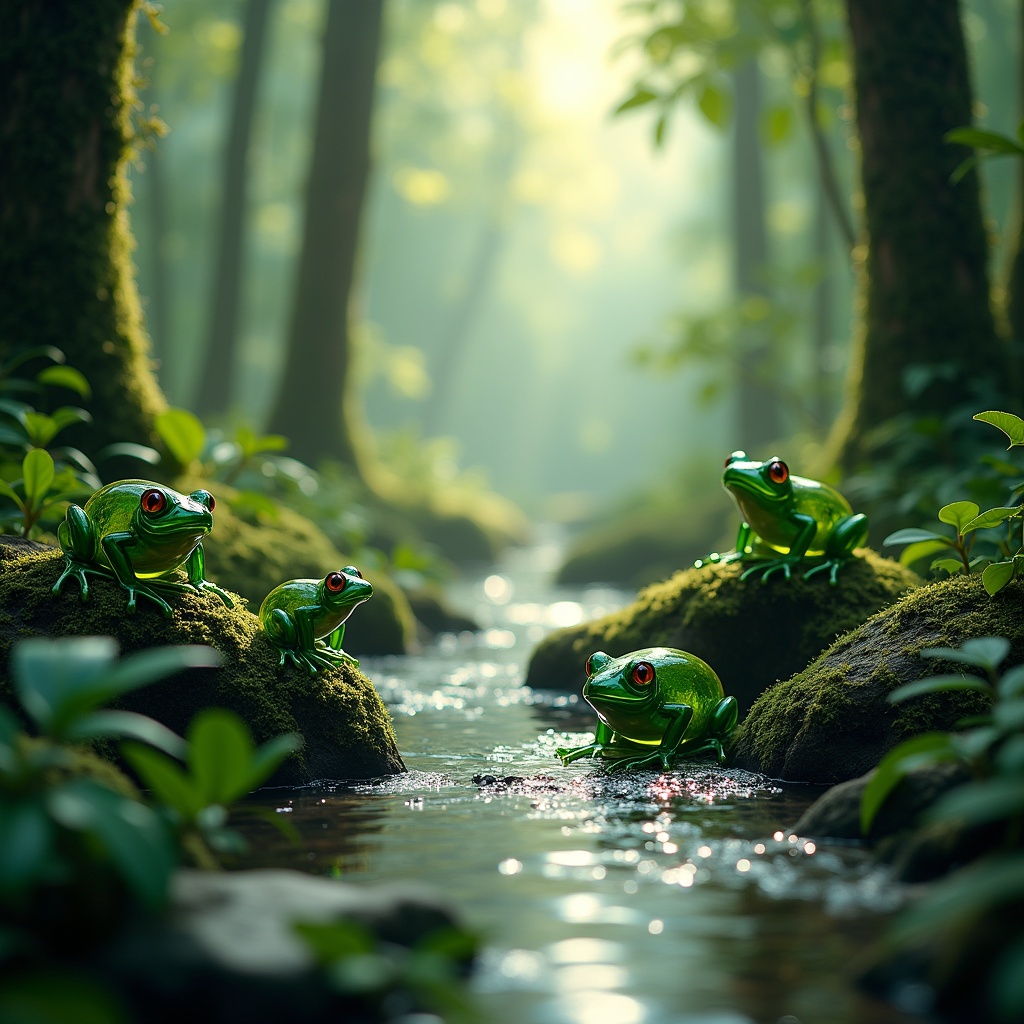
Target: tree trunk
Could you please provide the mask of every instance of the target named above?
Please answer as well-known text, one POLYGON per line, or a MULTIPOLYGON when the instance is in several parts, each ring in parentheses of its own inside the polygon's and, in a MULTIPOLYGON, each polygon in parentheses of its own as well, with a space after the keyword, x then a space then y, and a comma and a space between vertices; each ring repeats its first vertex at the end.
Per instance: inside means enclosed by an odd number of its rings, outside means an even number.
MULTIPOLYGON (((768 246, 765 219, 764 175, 759 130, 760 96, 759 72, 755 61, 751 60, 741 65, 735 73, 736 113, 734 132, 734 267, 736 299, 740 303, 751 296, 767 296, 765 275, 768 259, 768 246)), ((771 340, 763 323, 747 323, 740 326, 737 373, 738 435, 743 445, 752 452, 779 439, 782 433, 778 389, 772 386, 772 363, 771 340)))
MULTIPOLYGON (((1024 160, 1018 160, 1016 171, 1016 193, 1013 206, 1014 215, 1012 252, 1008 254, 1005 289, 1006 295, 1006 312, 1012 345, 1010 361, 1011 365, 1010 379, 1015 410, 1019 411, 1024 400, 1024 160)), ((1018 97, 1018 118, 1024 118, 1024 3, 1017 7, 1017 45, 1015 49, 1018 65, 1017 93, 1018 97)))
POLYGON ((318 98, 313 152, 306 194, 305 224, 284 370, 269 428, 290 438, 290 453, 311 464, 324 457, 337 458, 358 470, 356 450, 348 420, 350 414, 347 387, 350 357, 348 310, 353 284, 361 213, 370 165, 369 141, 383 0, 330 0, 323 43, 323 63, 318 98))
POLYGON ((35 345, 56 345, 90 381, 95 422, 82 446, 92 452, 112 441, 151 442, 153 418, 166 405, 152 372, 131 259, 132 242, 126 207, 129 197, 125 167, 127 146, 132 134, 134 33, 136 10, 135 0, 24 0, 0 5, 0 358, 35 345))
POLYGON ((861 282, 865 316, 851 356, 849 392, 837 435, 839 464, 851 470, 866 458, 865 434, 903 412, 919 416, 948 414, 955 407, 975 401, 971 380, 988 372, 1000 380, 1005 374, 1005 354, 995 335, 986 271, 986 243, 976 174, 950 185, 950 175, 969 152, 943 141, 947 130, 971 123, 971 92, 958 0, 846 0, 853 54, 864 207, 868 246, 861 282), (916 375, 916 386, 908 387, 907 370, 916 375))
POLYGON ((221 219, 204 368, 197 401, 197 410, 204 415, 223 413, 230 408, 232 387, 237 375, 238 328, 243 266, 247 173, 247 160, 271 0, 249 0, 246 8, 243 43, 225 156, 222 183, 221 219))

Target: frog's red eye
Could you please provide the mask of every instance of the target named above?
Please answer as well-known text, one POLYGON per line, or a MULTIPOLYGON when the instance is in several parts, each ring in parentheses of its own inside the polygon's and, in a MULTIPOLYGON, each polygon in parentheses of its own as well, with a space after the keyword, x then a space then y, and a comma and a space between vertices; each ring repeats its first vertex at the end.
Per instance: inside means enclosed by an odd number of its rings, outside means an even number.
POLYGON ((164 492, 155 488, 150 488, 143 492, 140 499, 141 508, 146 513, 152 515, 158 514, 166 508, 167 502, 166 496, 164 492))
POLYGON ((344 574, 339 572, 331 572, 325 579, 325 586, 328 591, 335 594, 340 593, 344 590, 347 584, 347 580, 344 574))
POLYGON ((586 675, 589 677, 594 674, 595 668, 593 656, 589 656, 586 661, 585 668, 586 675))
POLYGON ((655 678, 655 669, 651 663, 644 661, 639 661, 633 668, 631 675, 632 682, 636 685, 642 687, 646 687, 653 683, 655 678))
POLYGON ((216 505, 216 501, 214 497, 211 493, 207 492, 206 491, 208 499, 207 506, 210 512, 214 511, 216 505))
POLYGON ((776 459, 771 462, 768 467, 768 473, 769 477, 774 483, 779 484, 785 483, 789 476, 789 471, 787 465, 780 460, 776 459))

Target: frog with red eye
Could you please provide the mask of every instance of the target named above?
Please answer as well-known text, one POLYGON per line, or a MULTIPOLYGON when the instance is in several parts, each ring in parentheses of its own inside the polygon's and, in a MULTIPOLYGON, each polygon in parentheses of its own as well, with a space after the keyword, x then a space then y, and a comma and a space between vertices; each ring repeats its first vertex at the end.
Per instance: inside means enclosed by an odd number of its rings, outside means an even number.
POLYGON ((260 607, 259 616, 264 633, 280 649, 279 668, 288 657, 295 665, 306 668, 311 676, 319 670, 343 662, 357 667, 359 662, 341 649, 346 620, 354 609, 372 596, 373 589, 355 566, 347 566, 342 570, 329 573, 321 580, 297 579, 280 584, 269 593, 260 607))
POLYGON ((721 765, 725 760, 723 745, 737 723, 738 709, 735 697, 726 697, 717 674, 704 661, 684 651, 662 647, 639 650, 615 659, 600 651, 591 655, 586 664, 587 678, 582 695, 594 707, 599 719, 594 742, 577 748, 560 748, 555 752, 565 766, 582 757, 598 757, 608 762, 608 771, 650 765, 668 771, 673 762, 713 756, 721 765))
POLYGON ((743 451, 735 451, 725 461, 723 485, 735 502, 742 517, 734 552, 723 555, 713 555, 703 561, 754 561, 753 565, 742 574, 741 580, 759 572, 764 580, 779 570, 789 579, 791 570, 802 562, 818 561, 804 573, 804 579, 826 570, 833 585, 839 568, 854 556, 854 549, 867 543, 868 521, 864 514, 855 514, 844 496, 828 484, 792 475, 786 463, 777 457, 761 462, 749 460, 743 451))
POLYGON ((163 485, 144 480, 133 479, 114 482, 97 490, 82 507, 71 503, 57 532, 66 565, 51 591, 58 594, 69 575, 78 580, 82 601, 89 599, 88 574, 116 579, 128 593, 127 612, 134 613, 139 595, 156 603, 166 617, 173 615, 171 606, 158 591, 189 589, 214 592, 228 607, 234 606, 230 595, 205 578, 205 564, 202 541, 213 527, 214 496, 202 488, 185 495, 163 485), (180 582, 167 577, 184 567, 188 582, 180 582))

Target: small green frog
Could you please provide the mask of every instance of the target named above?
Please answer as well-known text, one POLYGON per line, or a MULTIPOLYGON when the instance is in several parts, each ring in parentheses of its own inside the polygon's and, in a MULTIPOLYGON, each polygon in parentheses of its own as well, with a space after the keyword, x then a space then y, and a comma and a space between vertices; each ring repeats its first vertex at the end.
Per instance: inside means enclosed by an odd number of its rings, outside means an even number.
POLYGON ((792 475, 786 463, 777 457, 761 462, 748 460, 745 452, 735 451, 725 461, 723 485, 734 500, 742 517, 734 552, 723 555, 713 555, 704 561, 755 560, 755 564, 742 574, 741 580, 759 571, 764 581, 776 571, 782 571, 788 580, 792 568, 804 560, 821 557, 823 561, 807 570, 804 579, 827 570, 833 585, 840 567, 853 556, 854 549, 866 543, 869 522, 864 514, 855 514, 845 497, 828 484, 792 475))
POLYGON ((639 650, 615 659, 600 651, 588 657, 583 695, 600 717, 593 743, 577 748, 560 748, 555 752, 564 765, 588 755, 609 760, 609 771, 651 764, 668 771, 673 761, 712 753, 720 764, 726 760, 722 744, 734 729, 739 712, 735 697, 725 697, 721 682, 710 666, 696 656, 680 650, 661 647, 639 650))
POLYGON ((127 612, 134 613, 138 594, 157 604, 165 616, 172 616, 172 608, 156 589, 211 591, 229 607, 234 606, 229 594, 206 579, 202 541, 212 528, 215 499, 207 490, 199 489, 186 496, 169 487, 145 480, 131 479, 114 482, 97 490, 82 507, 71 503, 56 533, 65 558, 65 567, 51 591, 58 594, 69 575, 78 579, 82 601, 89 599, 88 574, 116 579, 128 593, 127 612), (183 566, 187 576, 187 583, 165 578, 183 566))
POLYGON ((279 668, 288 656, 295 665, 306 667, 312 676, 322 668, 345 662, 357 667, 359 662, 341 649, 346 620, 354 609, 373 595, 373 588, 353 565, 331 573, 321 579, 296 579, 282 583, 269 593, 260 607, 259 616, 263 630, 272 642, 280 648, 279 668))

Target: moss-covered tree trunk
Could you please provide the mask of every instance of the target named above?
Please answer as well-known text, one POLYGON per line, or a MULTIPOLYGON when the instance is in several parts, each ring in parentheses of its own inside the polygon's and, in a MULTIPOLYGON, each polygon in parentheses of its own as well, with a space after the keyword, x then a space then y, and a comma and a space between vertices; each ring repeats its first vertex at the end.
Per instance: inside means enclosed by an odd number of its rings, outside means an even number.
POLYGON ((1005 373, 1005 353, 994 331, 986 269, 986 243, 976 174, 951 185, 949 176, 969 152, 942 140, 947 130, 971 123, 971 91, 958 0, 846 0, 853 56, 867 250, 862 279, 863 322, 852 353, 849 391, 837 438, 840 463, 849 469, 863 459, 866 432, 903 412, 941 416, 958 404, 973 402, 972 377, 988 372, 1005 373), (907 387, 906 371, 913 367, 921 387, 907 387))
POLYGON ((126 208, 130 195, 124 166, 132 133, 135 0, 21 0, 0 5, 0 357, 37 345, 52 345, 64 350, 69 362, 83 372, 92 386, 95 424, 84 447, 92 451, 113 440, 150 441, 153 418, 166 404, 152 372, 131 260, 132 243, 126 208))
POLYGON ((383 0, 333 0, 328 5, 311 165, 306 194, 305 223, 284 369, 269 429, 290 438, 290 453, 307 463, 331 456, 357 468, 356 447, 351 436, 348 388, 350 357, 349 304, 355 273, 360 222, 370 163, 370 134, 383 0))

